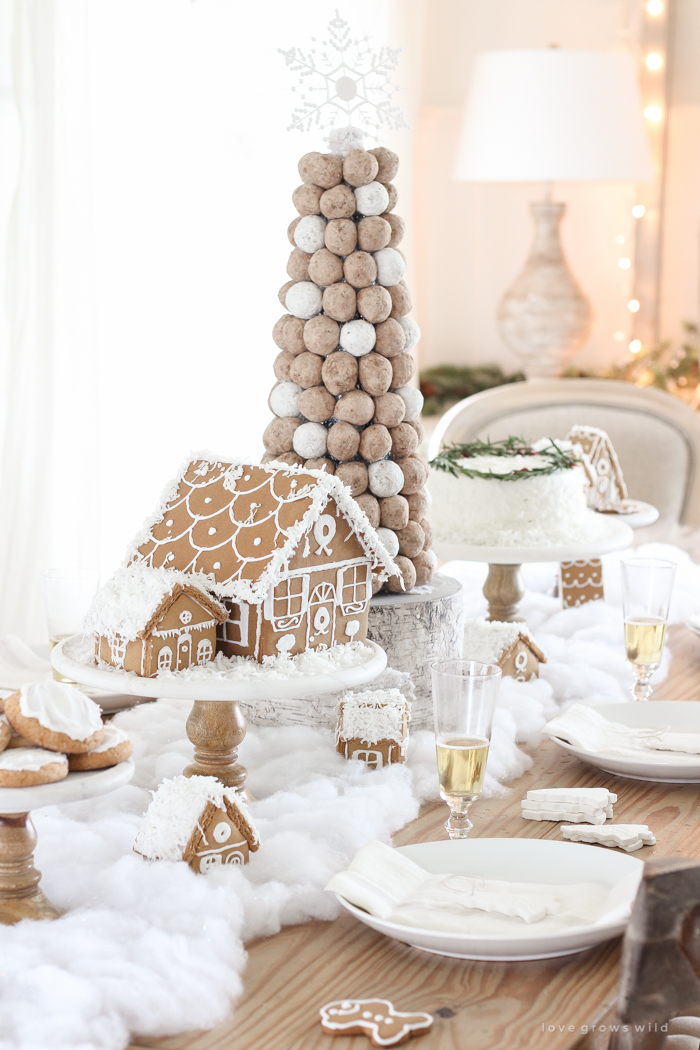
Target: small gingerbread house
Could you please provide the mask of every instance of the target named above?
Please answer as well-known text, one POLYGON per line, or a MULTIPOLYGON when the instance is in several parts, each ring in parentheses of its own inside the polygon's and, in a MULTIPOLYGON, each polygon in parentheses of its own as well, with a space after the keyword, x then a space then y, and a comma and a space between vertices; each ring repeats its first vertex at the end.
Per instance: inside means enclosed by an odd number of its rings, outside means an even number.
POLYGON ((484 617, 466 620, 464 634, 463 658, 480 663, 498 665, 501 669, 503 676, 511 677, 518 681, 526 681, 539 675, 539 665, 546 662, 546 656, 535 642, 526 625, 518 622, 487 621, 484 617))
POLYGON ((408 744, 408 724, 410 720, 410 703, 398 689, 370 689, 359 692, 346 692, 340 702, 336 738, 336 750, 347 759, 353 758, 364 761, 372 768, 379 769, 391 763, 404 762, 408 744))
POLYGON ((202 665, 212 660, 215 652, 217 626, 228 619, 228 611, 207 590, 207 580, 199 574, 187 574, 137 563, 118 571, 96 595, 84 625, 96 635, 96 658, 121 670, 132 671, 143 677, 154 677, 158 672, 184 670, 193 665, 202 665))
POLYGON ((211 776, 179 776, 162 782, 148 808, 134 844, 134 851, 151 860, 185 861, 194 871, 204 873, 214 867, 248 863, 250 853, 259 849, 259 838, 249 811, 239 794, 211 776))
POLYGON ((365 640, 373 571, 378 582, 399 573, 364 512, 352 498, 349 490, 333 475, 274 463, 258 466, 234 463, 203 453, 188 461, 169 487, 158 508, 132 545, 126 560, 151 567, 205 575, 212 592, 225 603, 228 615, 219 628, 217 649, 227 656, 243 656, 257 659, 365 640))
POLYGON ((602 429, 590 426, 576 425, 571 428, 566 439, 580 447, 590 465, 592 477, 588 493, 588 503, 594 509, 598 509, 607 504, 618 504, 629 497, 617 455, 608 434, 602 429))

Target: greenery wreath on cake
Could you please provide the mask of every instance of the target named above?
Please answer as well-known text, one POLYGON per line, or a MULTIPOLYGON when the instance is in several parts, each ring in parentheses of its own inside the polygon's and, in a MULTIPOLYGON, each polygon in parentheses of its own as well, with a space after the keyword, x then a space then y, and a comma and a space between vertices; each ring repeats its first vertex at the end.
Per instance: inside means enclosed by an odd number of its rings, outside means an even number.
POLYGON ((560 448, 552 439, 543 448, 534 448, 521 437, 510 436, 498 441, 484 441, 477 439, 469 443, 446 445, 430 463, 433 468, 449 473, 456 477, 463 476, 471 478, 495 479, 501 481, 513 481, 531 477, 550 475, 563 469, 571 469, 579 462, 573 454, 560 448), (483 456, 508 457, 531 457, 538 456, 545 460, 544 465, 529 467, 524 465, 503 473, 479 470, 466 464, 466 460, 483 456))

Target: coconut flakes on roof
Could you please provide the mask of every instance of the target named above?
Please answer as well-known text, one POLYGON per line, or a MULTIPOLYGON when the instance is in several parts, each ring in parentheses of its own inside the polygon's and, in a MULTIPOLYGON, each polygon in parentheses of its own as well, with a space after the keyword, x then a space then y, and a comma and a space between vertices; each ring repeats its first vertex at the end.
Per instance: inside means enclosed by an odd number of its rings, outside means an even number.
POLYGON ((546 656, 537 645, 527 625, 519 622, 488 621, 483 618, 468 619, 465 624, 463 658, 479 663, 488 664, 497 664, 505 652, 512 648, 520 640, 526 643, 541 662, 546 662, 546 656))
POLYGON ((344 692, 340 705, 338 726, 336 732, 336 744, 341 740, 359 739, 371 745, 383 740, 392 740, 403 748, 406 744, 405 721, 410 721, 410 703, 397 688, 344 692))

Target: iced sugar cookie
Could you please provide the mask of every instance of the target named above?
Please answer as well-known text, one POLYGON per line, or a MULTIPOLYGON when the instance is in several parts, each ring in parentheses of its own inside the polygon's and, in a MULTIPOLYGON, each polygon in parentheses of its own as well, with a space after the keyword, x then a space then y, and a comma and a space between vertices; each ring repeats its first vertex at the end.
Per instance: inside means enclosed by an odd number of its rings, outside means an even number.
POLYGON ((12 728, 37 746, 53 751, 68 753, 87 753, 102 741, 104 729, 98 705, 75 687, 54 681, 27 684, 5 700, 5 713, 12 728))
POLYGON ((0 753, 8 746, 12 735, 12 731, 7 720, 4 716, 0 716, 0 753))
POLYGON ((76 754, 69 755, 69 767, 71 771, 97 769, 112 766, 129 758, 133 750, 131 742, 126 733, 109 722, 104 724, 104 735, 102 741, 88 753, 76 754))
POLYGON ((0 787, 23 787, 56 782, 65 778, 68 773, 68 762, 65 755, 39 748, 15 748, 6 750, 0 753, 0 787))

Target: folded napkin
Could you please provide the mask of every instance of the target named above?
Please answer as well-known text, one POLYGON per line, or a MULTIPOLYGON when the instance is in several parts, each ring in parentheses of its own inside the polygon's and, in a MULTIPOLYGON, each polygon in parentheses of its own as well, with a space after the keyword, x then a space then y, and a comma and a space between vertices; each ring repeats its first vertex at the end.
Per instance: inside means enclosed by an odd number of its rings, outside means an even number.
POLYGON ((586 826, 562 826, 562 834, 564 838, 574 841, 599 844, 604 846, 621 848, 628 852, 633 852, 639 849, 644 845, 653 845, 657 841, 647 825, 621 824, 611 824, 603 828, 586 826))
POLYGON ((556 884, 522 883, 484 878, 475 874, 430 874, 402 854, 376 840, 361 848, 346 871, 333 876, 326 888, 375 916, 398 924, 430 929, 478 934, 528 936, 527 930, 537 924, 538 932, 553 932, 567 928, 599 922, 609 913, 620 909, 634 896, 634 890, 607 887, 596 883, 556 884))
POLYGON ((663 728, 634 728, 605 719, 596 709, 580 704, 574 704, 563 714, 547 723, 544 728, 544 732, 561 739, 581 750, 614 756, 636 758, 642 755, 652 760, 662 760, 661 755, 651 756, 648 752, 671 751, 676 752, 676 761, 683 765, 694 761, 692 756, 700 755, 700 734, 670 732, 668 726, 663 728))
POLYGON ((36 654, 17 636, 11 634, 0 637, 0 691, 8 695, 27 683, 44 681, 52 677, 52 669, 49 662, 36 654))

